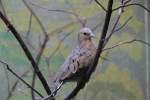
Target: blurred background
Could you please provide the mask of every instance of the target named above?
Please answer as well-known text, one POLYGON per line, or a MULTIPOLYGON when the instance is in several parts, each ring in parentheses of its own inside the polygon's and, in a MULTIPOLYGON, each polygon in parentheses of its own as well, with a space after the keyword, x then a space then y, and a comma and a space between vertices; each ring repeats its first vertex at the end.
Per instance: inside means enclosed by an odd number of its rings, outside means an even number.
MULTIPOLYGON (((100 8, 98 4, 91 0, 0 0, 0 9, 8 18, 18 31, 22 37, 34 57, 38 63, 40 69, 48 81, 49 85, 51 85, 51 81, 55 74, 58 70, 60 66, 71 51, 73 49, 77 46, 77 34, 79 30, 83 27, 83 23, 86 26, 91 28, 97 37, 94 41, 97 46, 102 29, 105 17, 105 12, 100 8), (46 41, 46 45, 40 58, 38 62, 38 56, 42 45, 44 41, 46 41)), ((133 42, 128 44, 117 47, 103 52, 100 60, 96 70, 89 82, 84 89, 81 90, 74 100, 149 100, 149 69, 150 48, 147 46, 138 42, 133 42)), ((118 28, 128 21, 128 23, 120 30, 115 32, 106 46, 106 48, 114 45, 120 42, 129 41, 136 38, 150 43, 150 14, 149 14, 141 8, 136 6, 131 6, 126 8, 119 21, 118 28)), ((0 19, 0 60, 7 62, 12 69, 25 80, 32 85, 33 75, 33 70, 29 62, 21 48, 18 43, 14 37, 6 27, 0 19)), ((30 89, 9 72, 3 64, 0 64, 0 100, 32 100, 31 95, 30 89)), ((56 96, 56 100, 61 100, 70 93, 75 85, 75 83, 66 83, 56 96)), ((46 94, 38 78, 35 78, 35 88, 41 93, 46 95, 46 94)), ((110 32, 116 20, 119 11, 115 11, 112 16, 110 26, 108 32, 110 32)), ((132 0, 132 2, 136 2, 146 6, 150 8, 150 0, 132 0)), ((119 7, 119 0, 114 0, 114 8, 119 7)), ((108 0, 99 0, 106 8, 108 0)))

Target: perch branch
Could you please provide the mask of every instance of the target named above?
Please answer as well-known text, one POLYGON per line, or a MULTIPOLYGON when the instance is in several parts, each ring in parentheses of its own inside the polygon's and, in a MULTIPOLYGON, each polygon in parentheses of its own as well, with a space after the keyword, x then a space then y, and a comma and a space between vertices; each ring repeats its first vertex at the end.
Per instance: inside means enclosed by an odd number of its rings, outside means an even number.
POLYGON ((75 88, 65 99, 65 100, 69 100, 75 97, 80 90, 85 86, 86 82, 88 82, 89 79, 91 75, 95 70, 98 63, 98 61, 103 49, 104 41, 106 37, 107 32, 110 21, 111 16, 112 12, 112 10, 113 0, 109 0, 108 3, 107 10, 106 14, 105 21, 102 32, 101 38, 100 38, 97 51, 92 65, 90 66, 92 67, 89 67, 86 74, 83 78, 84 79, 80 79, 82 80, 78 82, 76 87, 75 88))
POLYGON ((105 19, 105 22, 103 27, 102 34, 100 38, 97 51, 92 65, 93 66, 89 67, 87 74, 87 79, 89 80, 90 77, 93 71, 94 72, 95 71, 99 58, 102 52, 103 47, 105 40, 109 25, 112 13, 113 0, 109 0, 108 3, 107 11, 105 19))

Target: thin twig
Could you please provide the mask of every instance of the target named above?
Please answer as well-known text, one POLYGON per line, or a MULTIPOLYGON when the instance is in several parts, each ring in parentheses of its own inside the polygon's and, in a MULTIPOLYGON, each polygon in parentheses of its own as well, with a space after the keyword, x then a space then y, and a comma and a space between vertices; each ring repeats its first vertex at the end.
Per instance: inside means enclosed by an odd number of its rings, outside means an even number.
MULTIPOLYGON (((8 95, 10 92, 10 85, 8 73, 6 69, 4 68, 7 81, 7 85, 8 95)), ((4 15, 6 16, 6 13, 2 0, 0 0, 0 5, 4 15)))
POLYGON ((69 35, 73 33, 74 32, 70 32, 64 36, 60 41, 56 48, 57 49, 54 49, 50 56, 49 55, 48 59, 51 59, 56 53, 59 49, 62 43, 69 35))
POLYGON ((110 33, 106 39, 105 42, 105 46, 113 34, 116 27, 120 19, 121 15, 120 13, 117 17, 117 18, 113 27, 110 33))
POLYGON ((107 11, 103 5, 97 0, 94 1, 97 3, 106 13, 107 11))
POLYGON ((76 14, 78 16, 76 17, 77 21, 81 24, 81 27, 86 27, 87 21, 88 20, 84 17, 80 17, 79 13, 77 13, 75 8, 73 7, 75 6, 71 6, 73 5, 69 3, 70 6, 69 6, 72 12, 76 14))
MULTIPOLYGON (((13 96, 12 95, 16 88, 18 83, 19 83, 19 81, 21 80, 17 79, 12 86, 8 95, 6 99, 7 100, 11 100, 9 99, 13 96)), ((27 76, 25 75, 31 71, 29 70, 25 71, 22 75, 20 75, 21 78, 27 76)))
MULTIPOLYGON (((38 54, 36 57, 36 62, 38 66, 40 61, 40 60, 45 48, 48 41, 48 37, 45 37, 44 41, 38 54)), ((36 72, 34 71, 32 79, 32 87, 35 87, 35 82, 36 76, 36 72)), ((32 98, 34 100, 35 100, 34 93, 35 92, 31 90, 32 98)))
POLYGON ((2 0, 0 0, 0 5, 4 15, 6 16, 6 13, 2 0))
MULTIPOLYGON (((36 58, 36 60, 37 66, 39 62, 44 50, 46 45, 48 41, 48 36, 46 31, 43 25, 40 20, 35 13, 27 3, 25 0, 23 0, 23 2, 30 12, 34 17, 40 26, 44 34, 45 35, 44 40, 41 46, 41 48, 36 58)), ((34 88, 35 85, 36 73, 34 70, 32 81, 32 87, 34 88)), ((34 93, 31 89, 32 99, 34 100, 34 98, 35 100, 34 93)))
POLYGON ((75 22, 69 22, 69 23, 55 29, 48 33, 48 37, 49 37, 55 34, 55 33, 59 33, 64 29, 72 26, 75 22))
POLYGON ((142 40, 136 39, 131 39, 133 40, 129 40, 124 42, 119 42, 119 43, 107 48, 104 48, 103 51, 106 51, 117 47, 120 46, 131 43, 136 42, 138 42, 149 46, 150 48, 150 43, 146 42, 142 40))
POLYGON ((98 27, 100 27, 102 25, 103 21, 99 23, 91 29, 93 33, 98 27))
POLYGON ((130 16, 123 24, 123 25, 113 31, 116 32, 120 30, 125 27, 128 23, 133 17, 134 16, 130 16))
POLYGON ((79 15, 77 15, 73 12, 65 10, 59 9, 49 9, 41 6, 34 3, 30 3, 34 6, 48 11, 50 11, 54 12, 52 11, 57 12, 67 13, 73 15, 77 17, 79 15))
MULTIPOLYGON (((8 74, 5 69, 6 75, 6 77, 8 81, 8 95, 6 99, 7 100, 9 100, 11 98, 12 94, 14 91, 19 81, 19 79, 16 80, 14 84, 13 84, 11 88, 9 86, 9 79, 8 74)), ((5 16, 6 17, 7 17, 5 9, 3 4, 1 0, 0 0, 0 4, 3 12, 5 16)), ((20 76, 23 77, 30 71, 26 71, 20 76)))
POLYGON ((20 80, 27 86, 30 88, 41 97, 43 97, 42 94, 41 94, 36 90, 33 88, 31 88, 33 87, 29 85, 31 84, 29 84, 18 75, 10 68, 8 64, 0 60, 0 63, 4 64, 9 72, 10 72, 20 80))
POLYGON ((132 1, 133 0, 124 0, 124 4, 126 4, 132 1))
POLYGON ((32 2, 29 3, 36 7, 46 10, 50 12, 58 12, 63 13, 70 14, 74 16, 75 16, 79 23, 81 23, 82 25, 86 24, 84 22, 85 19, 84 18, 80 18, 80 16, 76 13, 74 12, 61 9, 49 9, 41 6, 34 3, 30 3, 32 2))
POLYGON ((4 66, 4 70, 7 82, 7 89, 9 95, 10 92, 10 86, 9 75, 7 70, 4 66))
POLYGON ((43 25, 40 20, 37 16, 36 14, 30 7, 27 3, 26 0, 22 0, 25 5, 32 14, 40 26, 44 34, 47 35, 47 33, 43 25))
POLYGON ((27 40, 29 37, 30 32, 32 24, 32 13, 30 12, 29 22, 28 29, 26 35, 27 40))
POLYGON ((33 87, 29 85, 31 84, 29 84, 25 81, 18 75, 11 69, 10 68, 7 64, 7 69, 15 76, 20 80, 31 89, 41 97, 43 97, 42 94, 41 94, 36 90, 33 88, 31 88, 33 87))
MULTIPOLYGON (((46 45, 47 41, 48 41, 48 37, 45 37, 44 41, 38 54, 36 57, 36 62, 38 66, 40 61, 40 60, 46 45)), ((34 89, 35 85, 36 73, 36 72, 34 70, 32 80, 32 86, 34 89)), ((34 100, 35 100, 34 91, 31 90, 32 98, 34 100)))
MULTIPOLYGON (((111 37, 114 33, 118 23, 119 23, 119 21, 121 17, 124 12, 124 7, 121 7, 119 13, 119 15, 118 15, 114 25, 110 33, 107 37, 105 41, 105 45, 104 46, 106 45, 111 37)), ((121 0, 120 5, 124 5, 124 3, 125 5, 124 0, 121 0)), ((124 24, 123 27, 125 26, 124 24)))
POLYGON ((53 91, 52 90, 52 94, 47 96, 48 97, 45 97, 39 100, 49 100, 52 95, 55 96, 55 95, 59 89, 60 89, 63 84, 63 82, 61 82, 57 88, 53 91))
POLYGON ((133 3, 129 4, 121 6, 118 7, 113 9, 113 11, 115 11, 123 7, 125 8, 131 6, 138 6, 144 9, 148 12, 150 13, 150 9, 147 8, 141 4, 137 3, 133 3))

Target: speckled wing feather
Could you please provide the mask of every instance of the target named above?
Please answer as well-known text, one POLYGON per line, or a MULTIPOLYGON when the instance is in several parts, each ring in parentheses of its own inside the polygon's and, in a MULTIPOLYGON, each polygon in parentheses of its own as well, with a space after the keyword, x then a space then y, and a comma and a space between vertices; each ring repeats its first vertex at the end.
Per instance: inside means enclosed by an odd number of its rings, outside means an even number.
POLYGON ((76 48, 69 56, 65 61, 61 67, 59 73, 56 75, 55 80, 56 81, 64 80, 64 79, 68 77, 72 74, 77 72, 78 69, 82 67, 87 66, 92 62, 95 55, 95 49, 91 49, 82 47, 83 48, 76 48))

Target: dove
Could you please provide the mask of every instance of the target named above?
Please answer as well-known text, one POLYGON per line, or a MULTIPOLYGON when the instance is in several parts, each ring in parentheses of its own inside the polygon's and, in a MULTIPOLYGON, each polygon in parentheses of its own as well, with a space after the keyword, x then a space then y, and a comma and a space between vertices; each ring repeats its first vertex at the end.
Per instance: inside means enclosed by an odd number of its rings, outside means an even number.
POLYGON ((62 65, 61 64, 60 69, 56 75, 54 79, 54 82, 57 88, 58 88, 60 84, 62 85, 61 82, 62 84, 64 80, 72 75, 73 75, 78 72, 79 69, 85 67, 89 65, 93 62, 95 55, 96 51, 96 47, 92 41, 92 38, 96 36, 92 33, 92 32, 90 28, 85 27, 81 29, 78 33, 78 45, 70 54, 66 59, 62 65))

